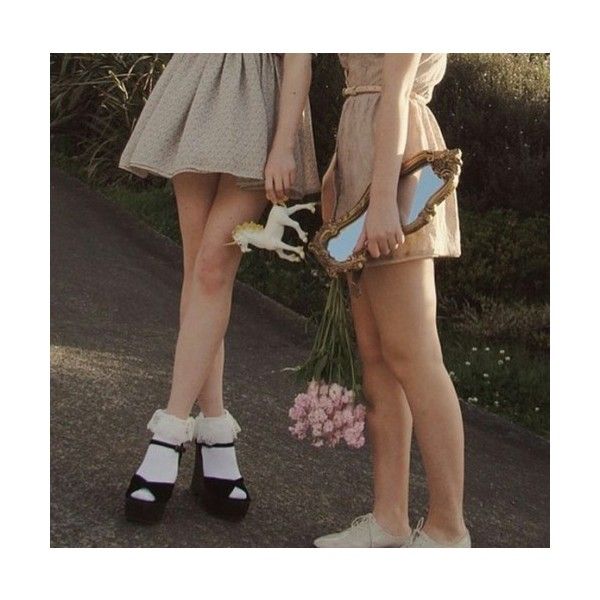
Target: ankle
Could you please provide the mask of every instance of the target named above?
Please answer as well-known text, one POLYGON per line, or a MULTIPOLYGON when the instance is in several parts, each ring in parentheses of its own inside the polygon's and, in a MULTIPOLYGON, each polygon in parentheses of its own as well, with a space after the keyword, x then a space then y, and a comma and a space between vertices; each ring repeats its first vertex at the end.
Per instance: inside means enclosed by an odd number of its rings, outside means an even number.
POLYGON ((407 511, 403 511, 399 510, 395 507, 391 508, 376 506, 373 510, 373 514, 377 522, 384 530, 393 535, 400 537, 407 537, 412 532, 409 522, 407 511))
POLYGON ((447 543, 452 543, 458 541, 468 532, 462 515, 454 515, 450 518, 440 518, 435 515, 429 514, 423 527, 423 531, 430 537, 436 541, 447 543))

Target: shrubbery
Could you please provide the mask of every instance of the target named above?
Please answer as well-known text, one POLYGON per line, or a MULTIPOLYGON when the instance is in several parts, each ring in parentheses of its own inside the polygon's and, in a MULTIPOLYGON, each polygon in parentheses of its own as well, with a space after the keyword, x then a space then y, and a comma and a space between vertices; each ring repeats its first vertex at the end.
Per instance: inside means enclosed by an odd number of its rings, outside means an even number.
MULTIPOLYGON (((94 53, 90 54, 53 54, 50 61, 51 83, 50 111, 51 121, 51 137, 53 148, 71 157, 90 181, 113 184, 122 180, 133 181, 134 177, 118 169, 119 157, 150 92, 164 68, 167 55, 151 54, 147 55, 94 53)), ((154 184, 165 185, 156 179, 154 184)))

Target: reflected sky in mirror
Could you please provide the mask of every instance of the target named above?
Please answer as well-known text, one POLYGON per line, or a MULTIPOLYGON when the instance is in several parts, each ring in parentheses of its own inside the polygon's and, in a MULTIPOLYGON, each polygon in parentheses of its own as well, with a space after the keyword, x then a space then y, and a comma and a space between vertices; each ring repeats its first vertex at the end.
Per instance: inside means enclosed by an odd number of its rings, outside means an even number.
POLYGON ((439 190, 444 184, 444 180, 438 177, 433 170, 430 164, 417 171, 419 179, 415 192, 405 224, 409 224, 416 220, 416 219, 424 208, 427 202, 435 192, 439 190))
POLYGON ((365 211, 362 215, 343 229, 334 237, 329 240, 327 244, 327 248, 328 252, 333 259, 340 262, 346 260, 350 257, 362 230, 367 213, 365 211))

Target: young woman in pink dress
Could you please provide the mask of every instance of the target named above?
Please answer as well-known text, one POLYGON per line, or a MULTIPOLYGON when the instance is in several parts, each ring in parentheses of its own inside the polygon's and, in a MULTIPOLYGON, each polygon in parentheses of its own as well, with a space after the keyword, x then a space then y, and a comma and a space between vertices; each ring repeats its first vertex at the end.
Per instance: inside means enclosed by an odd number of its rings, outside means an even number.
POLYGON ((361 295, 352 297, 352 311, 362 367, 364 392, 369 405, 368 420, 374 471, 374 501, 372 513, 356 518, 348 529, 315 539, 316 547, 470 547, 470 537, 463 518, 464 441, 462 420, 457 396, 443 360, 436 324, 435 256, 460 256, 460 236, 455 193, 441 204, 433 221, 417 232, 405 238, 399 216, 399 176, 402 162, 421 151, 446 148, 437 121, 427 106, 435 85, 442 79, 446 66, 446 54, 340 54, 340 60, 346 74, 345 102, 339 124, 336 153, 322 183, 323 218, 339 217, 356 203, 370 183, 370 202, 360 244, 367 247, 370 258, 360 279, 361 295), (425 468, 429 492, 429 507, 426 520, 412 531, 408 516, 410 451, 413 428, 425 468))

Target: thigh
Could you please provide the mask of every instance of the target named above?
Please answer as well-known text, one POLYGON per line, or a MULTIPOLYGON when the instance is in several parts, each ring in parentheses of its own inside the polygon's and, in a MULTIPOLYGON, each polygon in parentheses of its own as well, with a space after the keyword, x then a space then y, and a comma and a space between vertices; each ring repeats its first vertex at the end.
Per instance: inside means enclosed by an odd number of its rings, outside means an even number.
POLYGON ((351 307, 357 344, 360 358, 363 365, 382 361, 381 342, 375 319, 370 306, 368 296, 363 292, 358 296, 350 293, 351 307))
POLYGON ((362 281, 366 290, 385 356, 392 359, 417 359, 438 360, 441 356, 436 320, 436 311, 437 303, 433 259, 419 259, 405 262, 375 266, 366 268, 362 276, 362 281))
POLYGON ((237 264, 241 256, 241 250, 235 245, 225 245, 232 241, 232 231, 237 225, 247 221, 256 221, 260 218, 268 203, 264 191, 241 190, 236 183, 236 178, 228 174, 221 174, 215 199, 210 208, 199 249, 198 260, 202 263, 208 263, 224 267, 228 264, 237 264))
POLYGON ((216 173, 212 174, 202 174, 190 172, 184 172, 174 176, 172 182, 177 204, 178 216, 182 240, 184 259, 184 272, 189 272, 199 249, 200 244, 209 213, 217 191, 220 175, 216 173))

